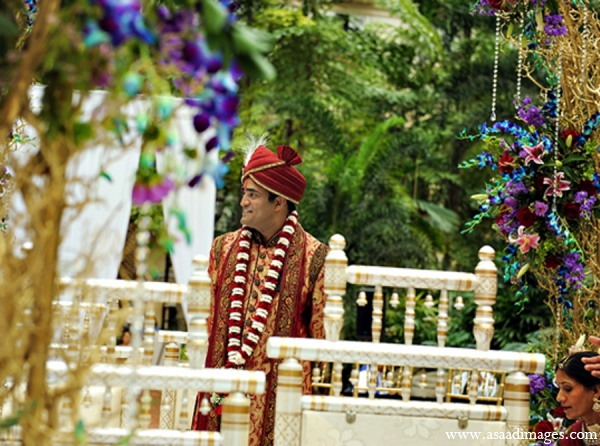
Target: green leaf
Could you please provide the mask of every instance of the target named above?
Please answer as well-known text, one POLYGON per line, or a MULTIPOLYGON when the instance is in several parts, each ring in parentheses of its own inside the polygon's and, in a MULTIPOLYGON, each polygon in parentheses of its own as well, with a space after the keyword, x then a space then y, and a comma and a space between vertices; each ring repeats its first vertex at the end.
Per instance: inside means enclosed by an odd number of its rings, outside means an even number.
POLYGON ((591 162, 592 161, 590 157, 586 157, 581 155, 572 155, 570 156, 569 156, 562 161, 564 165, 565 164, 572 163, 572 162, 579 161, 591 162))
POLYGON ((103 170, 100 174, 100 177, 103 178, 104 178, 110 182, 112 182, 112 179, 109 174, 104 171, 103 170))
POLYGON ((202 0, 204 26, 208 34, 216 34, 220 33, 226 23, 227 13, 224 7, 214 0, 202 0))
POLYGON ((0 14, 0 36, 9 38, 14 37, 18 34, 18 28, 16 23, 8 16, 4 14, 0 14))
POLYGON ((1 420, 0 421, 0 429, 7 429, 18 424, 23 415, 24 411, 22 409, 18 409, 15 413, 1 420))
POLYGON ((238 61, 244 72, 254 78, 269 81, 275 80, 276 72, 274 66, 263 56, 257 53, 254 53, 249 55, 239 55, 238 61))
POLYGON ((271 50, 272 46, 272 40, 270 35, 257 29, 250 28, 243 25, 236 25, 232 31, 232 38, 235 50, 238 54, 265 53, 271 50))
POLYGON ((87 444, 87 438, 85 432, 84 423, 82 419, 79 419, 75 428, 74 435, 77 442, 78 443, 83 445, 87 444))
POLYGON ((93 131, 92 127, 90 123, 76 122, 73 126, 73 134, 75 142, 77 146, 81 146, 84 142, 90 139, 93 135, 93 131))

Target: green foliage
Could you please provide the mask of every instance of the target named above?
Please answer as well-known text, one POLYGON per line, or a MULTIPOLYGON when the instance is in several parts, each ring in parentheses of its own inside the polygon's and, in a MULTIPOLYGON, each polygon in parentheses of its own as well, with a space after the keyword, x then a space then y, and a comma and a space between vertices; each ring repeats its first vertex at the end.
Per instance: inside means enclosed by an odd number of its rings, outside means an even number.
MULTIPOLYGON (((379 23, 363 23, 351 17, 326 14, 326 5, 316 3, 294 6, 277 0, 242 2, 240 13, 250 25, 269 31, 276 40, 269 58, 279 76, 271 83, 249 81, 242 86, 241 129, 234 134, 234 145, 240 145, 244 132, 270 132, 273 147, 283 143, 299 149, 304 161, 300 169, 309 182, 299 209, 303 227, 325 243, 334 232, 345 236, 350 263, 357 263, 470 271, 477 265, 477 252, 485 243, 500 248, 500 239, 493 233, 476 227, 470 235, 459 235, 461 222, 469 221, 478 211, 470 196, 480 192, 483 173, 459 170, 458 165, 481 150, 477 143, 456 138, 464 128, 466 134, 475 133, 477 124, 489 120, 492 84, 494 37, 493 18, 471 16, 468 2, 456 0, 426 0, 417 4, 407 0, 376 0, 376 4, 402 20, 400 27, 379 23)), ((548 320, 542 294, 520 315, 514 306, 514 298, 501 285, 495 310, 496 324, 495 349, 526 341, 525 335, 548 320)), ((510 46, 501 47, 496 115, 502 120, 514 114, 516 52, 510 46)), ((450 309, 447 345, 473 345, 472 324, 475 308, 471 295, 464 293, 465 306, 461 312, 450 309)), ((217 225, 222 231, 237 228, 240 161, 235 161, 223 193, 224 211, 217 225)), ((392 339, 402 339, 403 308, 387 312, 388 331, 392 339)), ((345 299, 345 336, 354 336, 355 298, 350 291, 345 299)), ((435 342, 435 322, 424 322, 415 332, 425 342, 435 342)), ((433 317, 418 299, 418 316, 433 317)), ((525 81, 521 87, 525 95, 533 87, 525 81)))

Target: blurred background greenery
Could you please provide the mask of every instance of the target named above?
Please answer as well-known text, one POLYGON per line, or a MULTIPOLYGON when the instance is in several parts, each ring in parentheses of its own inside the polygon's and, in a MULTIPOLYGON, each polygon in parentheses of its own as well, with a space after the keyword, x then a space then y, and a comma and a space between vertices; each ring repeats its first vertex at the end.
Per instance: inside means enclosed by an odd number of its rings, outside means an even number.
MULTIPOLYGON (((486 243, 496 249, 499 270, 504 243, 486 223, 469 235, 459 233, 478 210, 470 196, 482 191, 490 172, 463 171, 456 168, 461 161, 472 158, 483 149, 479 144, 455 138, 464 129, 472 135, 483 122, 490 122, 494 44, 494 18, 471 15, 468 0, 425 0, 418 4, 405 0, 373 1, 364 13, 365 3, 305 1, 294 6, 282 1, 240 1, 239 16, 251 26, 269 31, 276 41, 269 58, 278 73, 273 82, 248 80, 242 83, 240 111, 241 125, 235 132, 233 147, 243 145, 244 132, 271 134, 271 148, 284 143, 298 149, 305 161, 299 167, 308 180, 308 187, 299 209, 302 226, 325 243, 332 234, 339 233, 346 237, 349 262, 356 263, 465 271, 472 272, 478 261, 477 250, 486 243)), ((540 338, 540 327, 550 323, 551 315, 544 303, 545 295, 534 288, 523 310, 516 305, 514 293, 499 277, 498 299, 494 309, 496 331, 492 347, 520 350, 540 338)), ((517 58, 516 49, 507 43, 501 45, 497 105, 498 120, 513 118, 517 58)), ((236 159, 218 197, 217 234, 239 227, 239 184, 241 160, 236 159)), ((472 321, 475 307, 471 295, 464 293, 465 307, 461 312, 451 309, 448 346, 473 346, 472 321)), ((404 302, 402 294, 399 308, 386 308, 386 342, 402 342, 404 302)), ((355 292, 346 295, 345 338, 354 338, 355 292)), ((415 342, 435 342, 435 322, 422 321, 415 342)), ((417 315, 436 316, 423 306, 424 295, 417 299, 417 315)), ((537 90, 524 80, 523 95, 536 96, 537 90)))

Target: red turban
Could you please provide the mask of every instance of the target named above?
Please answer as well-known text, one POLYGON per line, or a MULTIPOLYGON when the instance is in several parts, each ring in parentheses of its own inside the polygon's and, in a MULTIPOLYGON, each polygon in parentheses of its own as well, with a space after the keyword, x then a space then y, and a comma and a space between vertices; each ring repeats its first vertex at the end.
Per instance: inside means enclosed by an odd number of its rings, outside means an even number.
POLYGON ((257 184, 265 189, 294 203, 298 204, 302 197, 306 187, 306 181, 303 175, 293 166, 301 163, 302 159, 294 149, 288 146, 278 146, 277 151, 279 155, 275 155, 272 151, 261 145, 253 152, 244 169, 242 178, 242 182, 249 178, 257 184))

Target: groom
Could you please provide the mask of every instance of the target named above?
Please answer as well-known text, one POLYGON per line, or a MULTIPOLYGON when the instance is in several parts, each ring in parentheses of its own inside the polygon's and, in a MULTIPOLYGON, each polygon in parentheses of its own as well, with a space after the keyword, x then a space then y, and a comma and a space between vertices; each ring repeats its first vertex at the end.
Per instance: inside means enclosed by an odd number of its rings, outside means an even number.
MULTIPOLYGON (((278 362, 266 356, 266 341, 271 336, 325 338, 323 314, 326 299, 324 291, 324 264, 328 248, 302 229, 298 221, 296 206, 302 198, 307 181, 294 166, 301 163, 301 157, 290 146, 279 146, 277 156, 261 144, 247 159, 242 178, 242 228, 215 239, 211 249, 209 272, 212 282, 211 312, 208 321, 209 345, 206 367, 222 367, 264 371, 266 375, 266 393, 250 396, 251 429, 249 446, 272 446, 274 439, 275 405, 278 362)), ((217 430, 219 421, 217 406, 205 417, 198 411, 202 395, 198 395, 192 428, 217 430)), ((310 363, 305 363, 303 392, 310 393, 310 363)))

